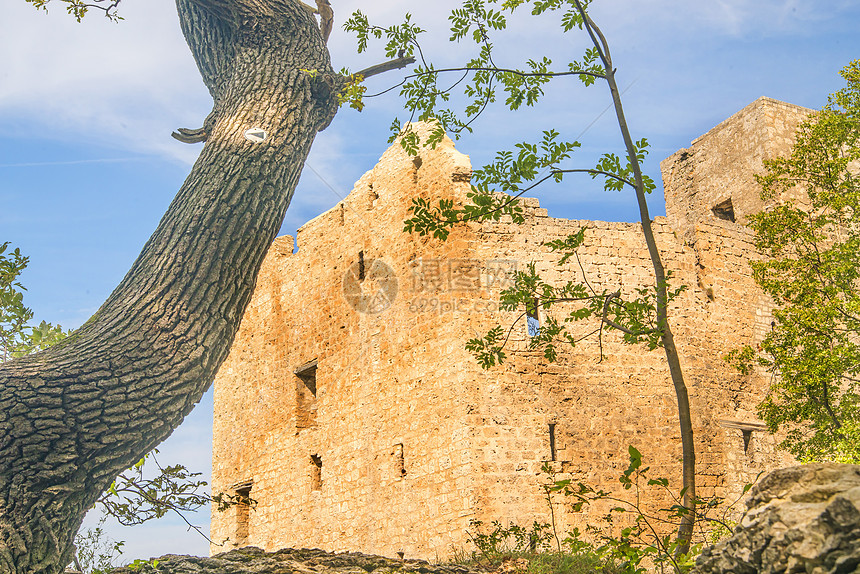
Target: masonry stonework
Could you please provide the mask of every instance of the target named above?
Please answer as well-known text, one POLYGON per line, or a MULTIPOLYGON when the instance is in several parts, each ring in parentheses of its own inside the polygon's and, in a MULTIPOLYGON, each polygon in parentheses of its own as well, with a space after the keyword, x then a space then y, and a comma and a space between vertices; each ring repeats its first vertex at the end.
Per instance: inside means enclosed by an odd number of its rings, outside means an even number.
MULTIPOLYGON (((467 546, 470 520, 513 522, 549 521, 540 468, 547 461, 562 476, 614 489, 632 443, 644 454, 654 476, 664 476, 680 489, 680 437, 674 393, 663 351, 624 344, 616 331, 602 334, 603 359, 595 337, 561 351, 555 364, 528 350, 526 319, 498 309, 498 293, 531 261, 548 283, 585 277, 596 292, 621 290, 628 297, 654 280, 639 224, 555 219, 533 199, 525 199, 526 224, 501 221, 461 225, 443 242, 402 232, 412 198, 465 200, 471 172, 469 160, 447 139, 413 159, 394 144, 339 205, 307 223, 298 231, 297 252, 290 236, 274 240, 232 350, 215 381, 213 492, 249 494, 255 505, 212 514, 213 551, 251 544, 268 550, 303 546, 435 559, 467 546), (464 348, 465 341, 497 325, 512 326, 505 364, 484 371, 464 348), (576 232, 587 227, 578 258, 560 267, 545 243, 576 232)), ((754 415, 768 383, 763 373, 740 375, 721 359, 732 348, 759 342, 770 327, 770 303, 753 282, 748 262, 757 256, 743 218, 762 208, 752 174, 762 170, 761 160, 789 153, 795 127, 810 111, 762 97, 662 163, 668 216, 655 218, 654 227, 665 266, 674 272, 673 284, 688 287, 672 304, 670 316, 690 393, 697 452, 699 495, 735 496, 759 472, 789 463, 754 415)), ((590 512, 575 513, 557 501, 554 514, 560 531, 588 523, 590 512)), ((595 325, 576 325, 583 335, 595 325)))

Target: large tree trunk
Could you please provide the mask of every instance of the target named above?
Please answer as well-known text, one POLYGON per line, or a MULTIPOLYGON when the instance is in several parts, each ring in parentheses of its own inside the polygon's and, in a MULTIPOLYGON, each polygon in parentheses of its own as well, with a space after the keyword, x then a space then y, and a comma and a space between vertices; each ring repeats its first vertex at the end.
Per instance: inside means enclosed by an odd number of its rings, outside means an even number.
POLYGON ((96 314, 68 340, 47 351, 0 366, 0 573, 59 573, 72 558, 72 539, 86 512, 114 477, 171 434, 208 388, 231 343, 251 294, 261 262, 280 226, 316 132, 324 128, 334 116, 339 77, 332 73, 328 53, 313 15, 296 0, 176 0, 183 30, 215 103, 206 124, 207 142, 191 173, 128 274, 96 314), (243 132, 253 126, 265 129, 269 136, 258 144, 244 139, 243 132))

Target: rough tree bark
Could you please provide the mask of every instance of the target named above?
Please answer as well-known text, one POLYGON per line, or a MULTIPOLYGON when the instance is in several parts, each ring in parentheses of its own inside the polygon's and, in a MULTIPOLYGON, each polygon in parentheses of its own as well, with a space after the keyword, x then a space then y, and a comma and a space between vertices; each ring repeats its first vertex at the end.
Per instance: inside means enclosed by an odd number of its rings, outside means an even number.
POLYGON ((328 125, 337 110, 337 89, 344 80, 332 72, 328 52, 313 13, 297 0, 176 0, 182 28, 215 105, 201 132, 207 141, 190 174, 128 274, 95 315, 66 341, 47 351, 0 366, 0 572, 13 574, 58 573, 71 561, 73 536, 87 511, 113 478, 169 435, 202 396, 227 353, 253 289, 261 262, 278 230, 316 133, 328 125), (258 144, 244 139, 243 132, 253 126, 265 129, 269 136, 258 144))

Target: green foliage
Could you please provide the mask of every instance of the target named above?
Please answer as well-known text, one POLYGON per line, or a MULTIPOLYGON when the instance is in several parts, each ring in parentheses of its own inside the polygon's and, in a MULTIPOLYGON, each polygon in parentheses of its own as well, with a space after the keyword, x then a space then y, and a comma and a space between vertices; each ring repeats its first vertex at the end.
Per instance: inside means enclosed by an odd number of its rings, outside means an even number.
POLYGON ((146 560, 140 559, 136 559, 127 565, 128 569, 133 571, 148 572, 158 572, 158 566, 160 561, 156 559, 146 560))
POLYGON ((338 95, 338 101, 340 106, 347 104, 352 108, 360 112, 364 109, 363 97, 367 88, 362 83, 364 79, 360 74, 351 76, 343 69, 342 74, 351 78, 338 95))
MULTIPOLYGON (((466 0, 461 7, 452 11, 449 17, 452 41, 471 40, 477 52, 461 67, 438 69, 424 59, 417 37, 423 30, 411 23, 409 14, 401 25, 385 27, 371 25, 363 13, 356 11, 344 25, 345 29, 356 34, 358 52, 366 51, 370 38, 385 39, 385 54, 389 57, 401 54, 408 56, 418 51, 421 56, 421 64, 401 83, 401 95, 404 99, 405 107, 411 114, 410 121, 439 121, 443 129, 456 138, 462 133, 471 131, 470 124, 492 104, 497 101, 499 89, 505 93, 505 105, 513 111, 523 105, 534 106, 544 94, 543 87, 555 77, 569 75, 579 76, 587 85, 605 74, 603 69, 598 63, 599 51, 593 49, 587 50, 582 60, 567 63, 563 71, 552 71, 552 61, 544 56, 525 59, 524 66, 517 68, 502 68, 494 63, 492 34, 506 30, 507 22, 504 12, 512 10, 521 3, 501 2, 501 11, 486 7, 498 1, 466 0), (467 101, 461 115, 441 104, 449 101, 454 89, 468 78, 461 90, 467 101), (454 74, 460 77, 450 86, 440 87, 439 78, 454 74)), ((562 30, 566 32, 577 22, 577 10, 572 8, 562 17, 562 30)), ((556 9, 560 6, 537 3, 534 14, 556 9)), ((393 138, 400 134, 402 127, 399 123, 393 128, 393 138)))
POLYGON ((364 52, 367 48, 368 41, 370 37, 381 39, 385 37, 386 41, 384 52, 387 57, 393 58, 399 55, 407 57, 414 55, 414 50, 418 47, 417 36, 425 31, 411 22, 411 15, 407 13, 402 24, 387 27, 371 26, 366 16, 360 11, 355 11, 344 24, 344 30, 356 33, 359 53, 364 52))
POLYGON ((423 235, 432 234, 436 239, 446 240, 453 225, 467 221, 499 220, 504 215, 509 215, 516 224, 524 222, 523 210, 516 199, 502 194, 491 193, 487 188, 473 186, 467 196, 472 202, 460 208, 455 207, 452 200, 440 200, 435 207, 425 198, 413 198, 409 211, 414 215, 404 222, 404 231, 410 233, 414 232, 423 235))
MULTIPOLYGON (((715 542, 719 536, 731 533, 733 523, 727 518, 740 498, 730 504, 718 497, 697 500, 698 525, 707 524, 707 528, 700 528, 690 551, 680 554, 676 552, 680 543, 673 534, 666 534, 690 511, 680 503, 684 495, 672 491, 666 478, 652 478, 639 450, 629 445, 628 450, 629 465, 619 476, 620 494, 568 479, 559 479, 548 461, 542 469, 548 479, 542 485, 547 495, 547 502, 552 512, 555 495, 562 495, 573 511, 578 512, 597 504, 606 509, 606 514, 590 522, 585 533, 575 528, 561 539, 552 524, 535 522, 528 528, 514 524, 504 525, 496 520, 487 525, 473 520, 468 536, 476 548, 471 555, 457 556, 459 561, 474 562, 487 570, 495 570, 507 562, 514 562, 520 571, 531 573, 593 573, 644 574, 648 572, 672 572, 682 574, 690 571, 703 545, 715 542), (655 508, 642 502, 649 497, 672 501, 667 508, 655 508)), ((747 484, 740 495, 745 495, 753 485, 747 484)))
POLYGON ((106 513, 114 517, 122 525, 131 526, 161 517, 170 512, 192 512, 210 503, 211 499, 207 493, 200 491, 207 486, 207 482, 197 479, 201 473, 191 473, 182 465, 160 466, 155 456, 158 452, 157 449, 150 452, 129 469, 120 474, 98 500, 106 513), (151 460, 159 473, 149 479, 144 472, 147 460, 151 460))
MULTIPOLYGON (((584 542, 579 531, 571 532, 563 543, 567 546, 591 544, 594 552, 606 562, 614 564, 620 573, 633 574, 668 570, 679 574, 690 571, 703 545, 717 541, 715 535, 731 533, 733 523, 727 518, 740 497, 728 505, 722 498, 714 497, 706 499, 698 498, 695 505, 697 530, 695 543, 686 551, 678 553, 679 548, 690 543, 680 541, 674 533, 664 534, 680 523, 691 511, 683 504, 684 490, 678 493, 672 491, 667 478, 652 478, 639 450, 631 445, 628 449, 629 465, 619 476, 619 482, 624 491, 631 494, 623 496, 582 482, 575 483, 569 479, 558 480, 550 463, 544 463, 543 472, 549 477, 544 487, 549 495, 559 493, 571 501, 571 508, 578 513, 591 504, 600 503, 610 508, 600 522, 589 524, 588 534, 595 543, 584 542), (667 507, 653 509, 642 502, 649 496, 673 502, 667 507)), ((741 497, 748 492, 753 484, 744 485, 741 497)))
MULTIPOLYGON (((585 51, 582 60, 568 63, 566 72, 551 71, 551 62, 546 56, 526 59, 524 68, 504 68, 494 63, 492 36, 506 29, 506 14, 527 3, 535 15, 560 9, 562 32, 584 27, 588 2, 551 0, 546 2, 502 1, 500 11, 490 8, 496 1, 468 0, 450 14, 451 41, 472 41, 478 52, 461 68, 438 69, 425 61, 402 83, 401 92, 412 118, 436 123, 432 135, 423 142, 415 131, 395 120, 391 129, 409 155, 417 155, 422 146, 434 146, 446 131, 457 138, 496 99, 499 89, 506 94, 506 106, 512 110, 539 102, 545 83, 562 76, 578 75, 587 85, 608 74, 598 63, 603 61, 598 44, 585 51), (440 106, 464 80, 463 94, 469 100, 460 115, 440 106), (455 72, 462 75, 451 87, 440 88, 440 76, 455 72)), ((623 159, 615 153, 604 154, 593 168, 574 168, 567 165, 580 142, 564 140, 555 129, 543 131, 540 142, 521 142, 496 154, 494 161, 474 171, 466 205, 458 206, 446 198, 433 205, 426 198, 414 198, 410 207, 411 217, 404 222, 404 231, 446 240, 453 226, 468 221, 498 220, 508 214, 516 224, 525 221, 517 197, 550 179, 561 183, 567 173, 581 173, 604 178, 604 189, 618 191, 627 186, 649 192, 656 187, 652 179, 641 175, 639 167, 647 155, 648 143, 644 138, 631 143, 631 152, 623 159)), ((565 328, 569 323, 597 317, 601 323, 586 336, 601 336, 604 328, 619 329, 628 343, 643 343, 651 350, 661 345, 665 324, 658 319, 658 302, 669 303, 684 287, 667 292, 668 277, 651 288, 638 290, 630 300, 622 299, 620 292, 594 292, 585 277, 557 287, 543 283, 533 266, 517 275, 516 284, 501 294, 503 310, 525 309, 520 318, 534 312, 533 306, 545 311, 560 303, 581 302, 559 318, 545 312, 546 320, 530 339, 530 349, 541 351, 548 360, 556 360, 559 343, 574 345, 579 341, 565 328)), ((387 53, 391 53, 392 40, 399 46, 419 42, 407 25, 385 28, 371 26, 364 15, 357 11, 345 27, 357 34, 359 51, 367 49, 369 37, 388 38, 387 53)), ((495 328, 484 336, 472 339, 466 346, 486 369, 505 360, 503 349, 508 337, 495 328)), ((561 253, 562 266, 575 254, 575 246, 554 242, 548 246, 561 253)))
MULTIPOLYGON (((526 271, 517 271, 512 285, 501 292, 499 309, 506 311, 523 310, 514 320, 506 333, 497 325, 484 336, 470 339, 465 346, 476 358, 481 366, 486 369, 502 363, 506 356, 503 350, 514 327, 527 316, 535 316, 540 309, 543 320, 538 331, 530 334, 528 350, 540 351, 549 362, 557 360, 558 344, 572 347, 585 338, 597 336, 602 345, 602 334, 605 329, 621 331, 624 342, 632 344, 644 344, 650 351, 662 345, 662 329, 656 310, 657 286, 636 289, 637 298, 624 300, 619 291, 611 292, 604 290, 598 293, 590 286, 577 256, 577 250, 584 240, 587 228, 583 227, 575 235, 545 243, 552 251, 560 254, 559 267, 563 267, 573 257, 579 265, 580 278, 558 286, 545 283, 537 272, 534 263, 529 264, 526 271), (570 332, 568 326, 590 319, 596 322, 594 328, 577 337, 570 332), (553 309, 563 304, 567 305, 565 312, 554 313, 553 309)), ((668 301, 674 300, 686 287, 682 285, 674 289, 667 289, 668 301)), ((671 273, 667 273, 667 280, 671 279, 671 273)))
POLYGON ((590 574, 596 572, 607 574, 621 574, 623 571, 610 561, 601 556, 595 546, 582 540, 570 538, 570 542, 557 551, 552 551, 552 540, 555 534, 550 524, 534 522, 529 529, 513 524, 505 526, 495 520, 488 526, 479 521, 471 521, 471 531, 467 532, 475 547, 472 553, 455 555, 455 563, 474 563, 485 570, 501 570, 504 564, 511 563, 517 566, 517 571, 529 574, 590 574))
POLYGON ((28 263, 28 258, 22 255, 17 247, 7 255, 8 242, 0 244, 0 362, 4 362, 17 355, 24 343, 26 324, 32 317, 32 311, 23 305, 23 292, 24 288, 18 280, 19 275, 26 267, 28 263))
POLYGON ((76 559, 76 565, 83 574, 107 574, 117 566, 117 561, 122 554, 122 549, 124 542, 111 540, 106 534, 103 527, 107 515, 103 514, 96 528, 89 528, 78 532, 75 537, 75 546, 77 550, 76 559))
MULTIPOLYGON (((162 517, 171 512, 175 513, 192 529, 211 542, 201 529, 186 518, 185 513, 195 511, 204 506, 213 505, 218 512, 239 504, 248 505, 253 508, 257 502, 245 495, 219 494, 211 497, 206 491, 207 482, 199 480, 200 473, 189 472, 183 465, 161 466, 156 459, 157 449, 146 455, 130 468, 119 475, 105 492, 97 500, 103 515, 98 528, 79 533, 76 538, 77 559, 86 574, 103 574, 114 563, 121 553, 123 542, 107 541, 101 527, 106 517, 111 516, 124 526, 133 526, 162 517), (155 474, 150 467, 154 467, 155 474)), ((157 570, 157 561, 136 560, 128 566, 133 570, 150 571, 157 570)))
MULTIPOLYGON (((421 55, 421 63, 400 85, 405 108, 410 114, 410 121, 435 121, 438 127, 425 142, 398 120, 393 122, 391 141, 399 137, 401 145, 412 156, 423 146, 433 147, 446 132, 456 139, 464 132, 472 132, 471 123, 498 99, 500 90, 505 96, 505 105, 511 110, 536 105, 544 94, 543 87, 552 80, 564 76, 578 76, 587 86, 608 75, 602 65, 600 48, 595 46, 586 50, 581 60, 568 62, 561 71, 551 69, 552 61, 545 56, 526 58, 520 68, 508 68, 496 65, 492 37, 507 28, 506 12, 512 12, 523 4, 532 5, 532 15, 561 10, 560 24, 563 33, 582 27, 588 2, 560 1, 535 2, 466 0, 461 7, 452 11, 449 17, 452 42, 472 42, 476 51, 461 67, 439 69, 425 60, 419 46, 418 35, 424 31, 412 24, 408 15, 404 23, 398 26, 382 27, 371 25, 365 15, 357 10, 343 27, 356 34, 359 52, 365 51, 371 38, 386 39, 385 54, 390 57, 398 53, 409 55, 415 50, 421 55), (461 86, 466 102, 460 114, 447 106, 456 87, 461 86), (441 85, 442 78, 452 74, 459 76, 450 86, 441 85), (491 8, 492 4, 500 4, 500 10, 491 8)), ((592 177, 605 176, 605 188, 619 190, 625 185, 636 187, 635 169, 630 161, 623 163, 616 154, 606 154, 594 168, 568 169, 563 165, 580 143, 575 141, 556 141, 559 135, 555 130, 546 131, 540 144, 524 142, 515 145, 515 150, 498 152, 494 162, 475 171, 472 178, 473 187, 466 206, 457 209, 447 201, 433 207, 424 199, 415 199, 412 208, 412 217, 405 222, 405 231, 445 239, 453 225, 465 221, 499 219, 501 215, 511 215, 516 222, 522 219, 515 198, 549 179, 561 183, 564 174, 576 172, 589 173, 592 177), (514 197, 498 196, 499 191, 514 197)), ((636 160, 641 163, 646 153, 647 141, 643 139, 634 144, 636 160)), ((652 191, 656 184, 645 175, 641 180, 645 191, 652 191)), ((354 107, 361 109, 360 93, 349 100, 354 107)))
MULTIPOLYGON (((72 16, 79 22, 84 18, 90 9, 100 10, 109 19, 115 21, 124 19, 116 14, 116 9, 122 0, 57 0, 65 5, 66 12, 72 16)), ((51 0, 26 0, 24 1, 31 4, 38 9, 41 9, 47 12, 47 8, 51 0)))
POLYGON ((53 325, 44 321, 37 326, 27 325, 33 316, 33 311, 23 305, 23 293, 25 289, 19 280, 19 276, 27 267, 29 258, 21 254, 18 247, 7 253, 10 243, 0 243, 0 363, 45 349, 68 336, 71 331, 64 331, 60 325, 53 325))
MULTIPOLYGON (((612 153, 607 153, 601 157, 591 175, 593 179, 601 175, 605 177, 604 189, 608 191, 621 191, 625 185, 635 187, 634 179, 634 165, 628 160, 623 167, 620 158, 612 153)), ((647 139, 643 138, 633 144, 637 161, 640 165, 644 161, 647 155, 649 145, 647 139)), ((652 178, 643 174, 642 178, 645 192, 650 193, 657 187, 652 178)))
POLYGON ((848 86, 829 97, 828 105, 801 126, 791 156, 766 162, 766 173, 758 178, 764 200, 773 203, 772 207, 750 218, 757 246, 766 256, 763 261, 752 263, 755 280, 775 302, 773 329, 761 344, 760 354, 749 348, 734 351, 726 358, 743 372, 750 372, 755 363, 773 372, 774 380, 758 412, 773 430, 787 428, 787 438, 781 445, 802 461, 860 462, 860 288, 860 188, 858 166, 860 159, 860 60, 855 60, 841 72, 848 86), (799 190, 805 191, 809 202, 790 199, 799 190))
POLYGON ((507 554, 540 550, 545 551, 550 549, 553 535, 549 524, 535 521, 529 529, 513 524, 504 527, 499 521, 493 521, 489 530, 485 531, 483 522, 473 519, 470 523, 472 530, 467 533, 471 541, 482 555, 493 561, 507 554))

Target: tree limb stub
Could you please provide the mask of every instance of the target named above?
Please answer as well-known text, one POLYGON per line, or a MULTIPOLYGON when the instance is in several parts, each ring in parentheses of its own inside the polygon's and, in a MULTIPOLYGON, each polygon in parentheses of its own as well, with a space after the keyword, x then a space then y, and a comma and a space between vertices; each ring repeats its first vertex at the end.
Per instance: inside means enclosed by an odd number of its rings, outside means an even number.
POLYGON ((203 128, 192 129, 184 128, 179 128, 170 135, 175 139, 183 143, 192 144, 206 141, 208 138, 208 132, 203 128))
POLYGON ((327 42, 332 31, 334 19, 334 13, 329 1, 330 0, 316 0, 317 12, 320 16, 320 32, 323 38, 324 42, 327 42))
POLYGON ((415 62, 415 58, 410 56, 411 57, 400 57, 389 61, 374 65, 352 74, 348 78, 349 81, 353 81, 359 76, 366 78, 384 73, 391 70, 400 69, 412 64, 415 62))

